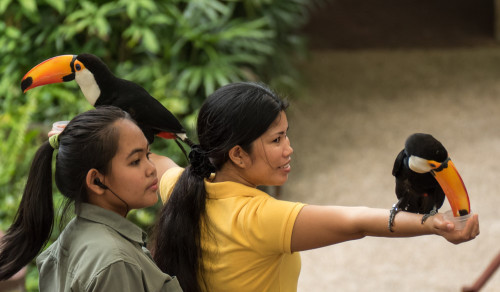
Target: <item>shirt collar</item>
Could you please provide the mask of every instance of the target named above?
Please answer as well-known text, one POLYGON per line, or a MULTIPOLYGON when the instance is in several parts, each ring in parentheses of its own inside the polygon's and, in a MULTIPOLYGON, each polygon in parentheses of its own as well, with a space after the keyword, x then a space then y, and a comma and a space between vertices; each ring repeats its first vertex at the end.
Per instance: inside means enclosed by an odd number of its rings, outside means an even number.
POLYGON ((253 197, 262 195, 266 196, 267 194, 259 189, 247 186, 240 183, 230 181, 220 182, 213 183, 206 179, 204 181, 207 194, 209 198, 218 199, 233 197, 242 197, 240 196, 249 197, 253 197))
POLYGON ((114 212, 100 207, 95 205, 86 203, 82 203, 79 208, 77 212, 77 216, 94 222, 106 225, 113 229, 120 234, 130 240, 138 243, 144 247, 146 238, 146 233, 139 227, 125 218, 114 212))

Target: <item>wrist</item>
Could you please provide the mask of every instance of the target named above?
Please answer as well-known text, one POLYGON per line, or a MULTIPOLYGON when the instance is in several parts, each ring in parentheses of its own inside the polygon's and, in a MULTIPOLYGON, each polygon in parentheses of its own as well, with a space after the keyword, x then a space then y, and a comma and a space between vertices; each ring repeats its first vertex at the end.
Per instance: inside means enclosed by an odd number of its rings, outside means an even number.
MULTIPOLYGON (((437 235, 438 234, 438 230, 439 229, 435 228, 435 217, 437 214, 436 215, 428 217, 423 224, 424 225, 424 229, 427 234, 433 234, 437 235)), ((423 218, 423 215, 422 216, 423 218)))

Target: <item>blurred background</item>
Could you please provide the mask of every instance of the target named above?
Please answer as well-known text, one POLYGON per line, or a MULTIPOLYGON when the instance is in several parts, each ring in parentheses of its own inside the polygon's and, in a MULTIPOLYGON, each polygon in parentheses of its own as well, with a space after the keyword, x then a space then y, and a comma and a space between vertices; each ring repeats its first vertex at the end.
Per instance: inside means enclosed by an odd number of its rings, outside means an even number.
MULTIPOLYGON (((0 230, 7 230, 15 216, 33 155, 55 121, 71 119, 75 115, 91 108, 75 82, 44 86, 22 94, 20 80, 31 67, 55 55, 89 53, 99 56, 117 76, 140 84, 177 116, 192 134, 197 111, 206 96, 222 85, 240 80, 263 81, 289 99, 290 139, 295 150, 289 182, 279 190, 279 199, 316 204, 360 205, 390 209, 395 200, 392 165, 407 136, 415 132, 430 132, 447 147, 469 191, 472 211, 480 215, 481 234, 475 241, 455 246, 435 236, 406 239, 369 238, 302 253, 303 266, 299 282, 299 291, 460 291, 462 286, 472 284, 499 251, 500 224, 495 216, 500 197, 495 192, 500 186, 497 177, 500 170, 495 163, 500 154, 499 118, 500 38, 496 0, 378 0, 251 0, 229 1, 201 0, 140 0, 97 1, 53 0, 2 0, 0 4, 0 143, 0 230)), ((156 139, 152 151, 172 157, 180 166, 187 163, 175 144, 156 139)), ((154 220, 158 205, 148 209, 130 212, 129 218, 147 230, 154 220)), ((38 272, 32 263, 22 274, 19 290, 37 291, 38 272)), ((488 282, 483 291, 500 291, 500 277, 498 272, 488 282)), ((57 221, 51 241, 61 232, 57 221)), ((56 193, 56 208, 63 197, 56 193)), ((449 209, 445 204, 440 211, 449 209)))

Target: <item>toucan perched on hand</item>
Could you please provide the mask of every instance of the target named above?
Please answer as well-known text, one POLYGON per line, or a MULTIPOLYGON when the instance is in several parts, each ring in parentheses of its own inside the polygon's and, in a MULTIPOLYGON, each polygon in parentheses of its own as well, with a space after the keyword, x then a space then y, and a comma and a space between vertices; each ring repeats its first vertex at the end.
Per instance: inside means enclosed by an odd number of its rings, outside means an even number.
POLYGON ((466 215, 470 213, 470 204, 467 192, 462 180, 454 165, 450 159, 447 151, 443 145, 430 134, 416 133, 408 137, 405 143, 405 147, 398 155, 394 164, 392 173, 396 179, 396 188, 395 190, 398 201, 391 210, 388 227, 391 232, 396 213, 402 210, 414 213, 425 214, 422 219, 422 225, 428 217, 434 215, 443 204, 446 195, 455 217, 466 215))
POLYGON ((44 61, 30 70, 22 79, 21 88, 25 92, 40 85, 63 82, 74 80, 78 83, 86 99, 95 107, 106 105, 116 106, 129 113, 143 131, 150 144, 153 140, 155 135, 167 139, 174 139, 183 151, 185 151, 176 139, 180 139, 191 147, 192 143, 188 138, 185 130, 172 113, 140 86, 130 81, 115 77, 104 62, 94 55, 90 54, 81 54, 79 55, 63 55, 54 57, 44 61))

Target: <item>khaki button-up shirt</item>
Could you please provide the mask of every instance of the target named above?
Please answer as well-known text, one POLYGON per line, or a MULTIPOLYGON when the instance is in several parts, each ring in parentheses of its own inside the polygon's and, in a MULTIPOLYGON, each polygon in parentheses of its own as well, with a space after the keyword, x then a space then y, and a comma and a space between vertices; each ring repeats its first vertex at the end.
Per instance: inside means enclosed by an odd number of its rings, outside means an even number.
POLYGON ((113 212, 94 205, 83 203, 75 219, 71 220, 57 240, 37 258, 37 266, 40 273, 39 286, 41 292, 74 291, 117 291, 121 292, 154 291, 182 291, 176 278, 163 273, 154 263, 149 252, 145 247, 145 233, 137 226, 123 217, 113 212))

